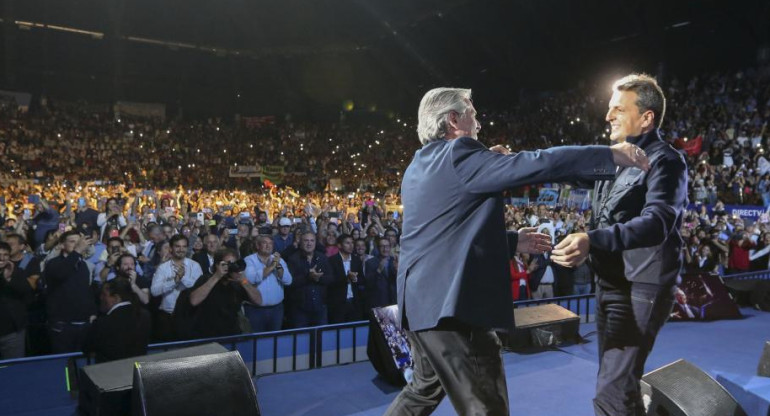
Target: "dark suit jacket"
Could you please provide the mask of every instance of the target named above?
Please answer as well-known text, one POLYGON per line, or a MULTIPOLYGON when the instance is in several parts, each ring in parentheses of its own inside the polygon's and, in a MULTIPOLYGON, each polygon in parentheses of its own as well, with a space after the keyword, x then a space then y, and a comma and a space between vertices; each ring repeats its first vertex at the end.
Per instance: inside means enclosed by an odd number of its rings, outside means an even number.
POLYGON ((135 310, 130 304, 114 309, 110 314, 99 317, 90 328, 84 350, 87 354, 94 351, 97 363, 137 356, 145 355, 151 331, 150 313, 141 306, 135 310))
MULTIPOLYGON (((0 319, 8 319, 10 322, 3 322, 2 328, 6 328, 9 330, 13 327, 13 331, 19 331, 27 327, 27 305, 32 299, 33 291, 26 278, 24 270, 15 267, 9 283, 2 275, 3 271, 0 269, 0 319)), ((0 332, 0 337, 8 334, 0 332)))
POLYGON ((568 146, 544 150, 505 155, 492 152, 475 139, 465 137, 454 140, 437 140, 419 149, 404 174, 402 185, 402 202, 404 206, 404 219, 398 275, 399 318, 404 326, 414 331, 435 327, 442 318, 453 317, 476 327, 506 329, 511 328, 513 321, 510 285, 508 240, 505 229, 502 191, 524 185, 554 181, 565 181, 581 178, 595 180, 611 177, 615 170, 610 150, 604 146, 568 146))
POLYGON ((592 230, 588 232, 591 245, 591 260, 599 282, 617 287, 628 283, 623 280, 662 285, 673 285, 683 265, 682 247, 683 243, 680 231, 687 202, 687 166, 683 156, 660 138, 656 130, 641 136, 627 137, 627 141, 644 149, 650 161, 650 170, 646 172, 636 168, 626 168, 619 171, 615 181, 596 183, 593 203, 592 230))
POLYGON ((192 256, 192 260, 196 261, 200 266, 204 274, 208 274, 211 273, 210 267, 211 265, 209 261, 208 254, 205 249, 200 251, 192 256))
POLYGON ((366 295, 366 303, 365 310, 370 310, 370 308, 387 306, 396 303, 396 298, 397 292, 396 287, 397 273, 394 258, 390 256, 388 269, 380 273, 378 269, 381 259, 380 257, 373 257, 366 261, 365 289, 366 295))
POLYGON ((291 308, 298 309, 308 312, 319 312, 327 303, 327 288, 332 281, 332 274, 327 257, 323 254, 318 252, 314 252, 312 260, 309 264, 302 251, 297 251, 289 257, 286 261, 292 276, 292 283, 289 287, 288 293, 288 297, 290 301, 291 308), (323 274, 317 282, 310 278, 309 271, 314 267, 323 274))
MULTIPOLYGON (((332 281, 327 289, 327 302, 329 307, 332 308, 346 303, 348 278, 345 272, 341 254, 338 253, 328 258, 332 273, 332 281)), ((354 303, 360 314, 363 310, 364 290, 364 280, 363 265, 359 257, 354 254, 351 257, 351 262, 350 271, 358 273, 357 278, 357 283, 353 285, 354 303)))

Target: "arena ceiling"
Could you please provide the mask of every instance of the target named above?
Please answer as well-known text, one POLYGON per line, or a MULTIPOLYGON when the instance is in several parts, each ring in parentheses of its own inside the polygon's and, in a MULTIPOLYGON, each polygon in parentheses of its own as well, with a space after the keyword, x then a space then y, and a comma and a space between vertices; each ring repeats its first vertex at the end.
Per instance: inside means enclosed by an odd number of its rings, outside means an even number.
POLYGON ((184 108, 187 114, 295 114, 314 117, 337 113, 352 102, 354 111, 411 112, 425 89, 442 84, 475 88, 477 98, 493 105, 505 105, 528 91, 565 88, 631 70, 683 74, 751 65, 759 47, 769 45, 770 6, 767 0, 728 1, 688 0, 611 1, 607 0, 287 0, 269 2, 260 0, 3 0, 3 88, 70 98, 81 97, 104 102, 120 99, 166 103, 170 108, 184 108))

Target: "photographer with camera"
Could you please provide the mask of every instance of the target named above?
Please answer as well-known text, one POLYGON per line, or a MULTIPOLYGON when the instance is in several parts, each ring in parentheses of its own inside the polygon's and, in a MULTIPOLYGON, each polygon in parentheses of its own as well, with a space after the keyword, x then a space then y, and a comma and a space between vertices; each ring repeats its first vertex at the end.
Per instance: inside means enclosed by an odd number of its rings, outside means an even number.
POLYGON ((180 296, 175 314, 176 325, 182 337, 196 339, 241 334, 238 315, 242 302, 249 302, 255 305, 261 305, 263 301, 260 291, 250 284, 243 273, 247 265, 243 260, 239 260, 237 252, 230 248, 222 248, 215 253, 214 260, 214 272, 210 274, 205 274, 197 280, 193 287, 184 291, 180 296))

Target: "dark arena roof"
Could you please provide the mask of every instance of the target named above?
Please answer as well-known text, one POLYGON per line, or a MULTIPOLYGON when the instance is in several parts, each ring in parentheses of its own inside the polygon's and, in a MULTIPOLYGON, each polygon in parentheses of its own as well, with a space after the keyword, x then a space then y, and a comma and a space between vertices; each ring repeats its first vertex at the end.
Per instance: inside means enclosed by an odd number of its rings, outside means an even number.
POLYGON ((185 115, 290 114, 310 118, 332 117, 344 109, 372 113, 413 112, 424 90, 441 85, 470 87, 487 106, 504 106, 531 92, 569 88, 582 83, 602 82, 627 71, 648 71, 664 79, 669 74, 682 75, 754 65, 770 43, 770 7, 768 1, 655 0, 641 1, 579 0, 273 0, 3 0, 2 89, 63 98, 105 102, 120 100, 165 103, 170 113, 183 109, 185 115))

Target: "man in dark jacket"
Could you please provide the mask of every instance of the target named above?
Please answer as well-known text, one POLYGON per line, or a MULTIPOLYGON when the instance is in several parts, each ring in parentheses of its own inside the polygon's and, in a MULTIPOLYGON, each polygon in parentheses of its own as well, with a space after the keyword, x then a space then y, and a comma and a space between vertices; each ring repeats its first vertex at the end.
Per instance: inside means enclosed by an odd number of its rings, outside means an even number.
POLYGON ((359 256, 353 255, 354 242, 351 236, 347 234, 341 234, 338 238, 339 253, 329 258, 333 279, 328 288, 328 294, 327 301, 329 309, 329 322, 333 324, 361 320, 364 316, 365 291, 363 265, 359 256))
POLYGON ((635 168, 620 169, 614 179, 596 183, 593 205, 592 230, 587 233, 576 233, 568 236, 554 249, 554 261, 566 266, 574 266, 583 262, 590 251, 591 261, 597 276, 597 327, 600 363, 594 407, 597 415, 636 416, 645 414, 639 383, 647 356, 651 350, 656 336, 672 310, 676 280, 682 267, 682 239, 680 231, 687 201, 687 167, 682 155, 661 139, 658 131, 665 112, 665 97, 654 78, 634 74, 623 78, 615 83, 606 118, 612 128, 610 138, 615 143, 634 143, 649 157, 651 167, 647 173, 635 168))
POLYGON ((299 250, 286 259, 293 279, 289 292, 290 305, 289 316, 293 326, 297 328, 312 326, 324 325, 328 324, 327 297, 327 289, 333 278, 330 266, 326 256, 316 250, 316 235, 311 232, 305 232, 300 236, 299 250))
POLYGON ((377 251, 376 256, 366 261, 365 289, 366 293, 366 309, 391 305, 396 303, 396 290, 397 264, 396 258, 391 255, 391 240, 386 237, 380 237, 377 242, 377 251))
POLYGON ((29 284, 22 269, 16 267, 10 258, 11 248, 7 242, 0 242, 0 360, 24 357, 25 353, 25 344, 27 321, 27 303, 30 299, 32 294, 32 288, 29 284))
POLYGON ((106 314, 99 317, 90 328, 83 352, 95 354, 96 363, 116 360, 131 357, 145 355, 151 332, 151 321, 149 311, 132 301, 133 295, 130 281, 123 277, 117 277, 104 283, 100 293, 101 310, 106 314))
POLYGON ((611 177, 615 170, 614 161, 624 166, 636 164, 646 168, 646 158, 634 155, 637 146, 626 144, 615 147, 565 147, 533 152, 509 153, 502 145, 488 149, 476 139, 480 127, 468 89, 436 88, 425 94, 418 110, 418 134, 423 146, 416 154, 403 176, 402 195, 404 218, 397 280, 398 316, 410 342, 415 365, 413 378, 389 407, 386 415, 429 414, 447 394, 458 414, 508 414, 508 396, 500 352, 501 344, 493 329, 510 329, 513 324, 509 268, 510 248, 539 254, 550 247, 550 237, 540 234, 533 240, 528 231, 519 245, 515 234, 505 232, 503 191, 527 184, 578 179, 594 180, 611 177))
POLYGON ((80 235, 77 231, 67 231, 60 237, 59 242, 61 249, 61 254, 47 262, 45 266, 44 277, 47 287, 47 312, 52 351, 56 353, 72 352, 82 350, 90 323, 97 311, 94 295, 91 289, 91 272, 83 257, 84 253, 93 240, 80 235))

